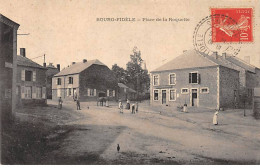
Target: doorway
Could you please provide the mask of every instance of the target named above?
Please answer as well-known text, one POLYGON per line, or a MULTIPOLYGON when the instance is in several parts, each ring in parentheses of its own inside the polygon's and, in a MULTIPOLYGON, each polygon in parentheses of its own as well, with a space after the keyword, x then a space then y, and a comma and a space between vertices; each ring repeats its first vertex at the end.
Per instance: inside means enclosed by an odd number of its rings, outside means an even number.
POLYGON ((192 89, 191 92, 191 106, 193 106, 197 107, 198 105, 198 89, 192 89))
POLYGON ((166 104, 166 90, 162 90, 162 104, 166 104))

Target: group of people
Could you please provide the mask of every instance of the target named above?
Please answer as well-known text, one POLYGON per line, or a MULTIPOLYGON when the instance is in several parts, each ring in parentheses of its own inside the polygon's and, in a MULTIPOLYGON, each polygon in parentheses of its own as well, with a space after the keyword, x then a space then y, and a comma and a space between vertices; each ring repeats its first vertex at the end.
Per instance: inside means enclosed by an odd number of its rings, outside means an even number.
MULTIPOLYGON (((80 100, 78 96, 76 94, 74 97, 74 100, 76 103, 77 110, 81 110, 80 105, 80 100)), ((58 104, 58 109, 62 110, 60 109, 62 109, 62 105, 63 101, 61 98, 62 97, 59 97, 58 104)))
MULTIPOLYGON (((131 105, 129 100, 127 98, 127 100, 126 104, 125 109, 130 110, 132 114, 134 114, 138 112, 138 102, 134 103, 131 105)), ((119 101, 119 107, 118 108, 120 109, 120 113, 123 113, 123 105, 122 101, 119 101)))

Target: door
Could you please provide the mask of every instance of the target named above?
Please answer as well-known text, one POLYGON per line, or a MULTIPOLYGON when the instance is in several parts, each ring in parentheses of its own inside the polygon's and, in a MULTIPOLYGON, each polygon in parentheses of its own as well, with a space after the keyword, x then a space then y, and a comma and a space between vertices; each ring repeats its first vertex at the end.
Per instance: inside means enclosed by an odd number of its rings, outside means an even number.
POLYGON ((198 95, 198 90, 196 89, 192 89, 192 94, 191 92, 192 96, 192 106, 197 106, 198 104, 197 105, 198 95))
POLYGON ((162 104, 166 104, 166 90, 162 90, 162 104))

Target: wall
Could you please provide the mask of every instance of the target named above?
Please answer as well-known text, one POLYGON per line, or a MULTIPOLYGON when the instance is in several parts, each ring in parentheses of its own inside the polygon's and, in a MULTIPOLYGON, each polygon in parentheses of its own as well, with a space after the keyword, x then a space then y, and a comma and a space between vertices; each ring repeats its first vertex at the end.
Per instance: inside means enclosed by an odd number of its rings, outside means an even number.
POLYGON ((198 88, 198 102, 199 106, 214 108, 218 107, 217 106, 217 67, 207 67, 205 68, 199 68, 185 69, 168 71, 160 72, 154 72, 150 74, 152 75, 159 74, 159 86, 153 86, 153 76, 151 76, 151 97, 150 101, 152 105, 161 105, 162 103, 161 98, 162 90, 166 89, 166 104, 172 106, 182 105, 186 102, 189 107, 191 104, 191 88, 198 88), (200 83, 198 84, 190 84, 189 81, 189 73, 196 71, 200 74, 200 83), (176 97, 177 95, 176 101, 169 101, 169 90, 172 89, 176 89, 176 97), (176 84, 174 85, 169 85, 169 74, 171 73, 175 73, 176 75, 176 84), (159 92, 159 100, 154 102, 153 97, 153 90, 158 88, 159 92), (209 89, 209 93, 200 93, 200 89, 203 87, 208 87, 209 89), (182 94, 181 92, 181 88, 186 88, 190 89, 188 94, 182 94))
POLYGON ((104 92, 107 96, 107 89, 111 90, 115 90, 115 96, 111 97, 108 98, 111 100, 116 100, 117 94, 117 89, 118 83, 116 78, 114 74, 108 67, 100 65, 94 65, 96 64, 92 65, 88 68, 80 73, 80 77, 79 84, 80 87, 79 92, 81 99, 81 100, 86 101, 96 101, 98 97, 99 93, 104 92), (88 96, 88 88, 95 89, 96 89, 96 96, 88 96))
POLYGON ((55 77, 52 78, 52 98, 53 100, 57 100, 59 98, 57 94, 57 89, 60 89, 62 99, 65 100, 71 100, 75 99, 73 97, 73 93, 72 94, 72 95, 68 95, 68 88, 71 88, 73 92, 73 90, 74 89, 76 89, 76 93, 79 94, 79 74, 74 74, 72 75, 71 75, 55 77), (72 77, 73 79, 73 84, 69 84, 69 77, 72 77), (60 78, 61 78, 61 85, 57 85, 57 79, 60 78))
POLYGON ((19 64, 17 67, 17 79, 16 77, 17 83, 17 88, 18 86, 16 93, 17 101, 16 106, 25 105, 31 104, 29 105, 36 104, 46 104, 46 94, 45 92, 45 97, 40 98, 24 99, 21 96, 21 94, 22 86, 26 86, 39 87, 43 88, 44 86, 46 89, 46 69, 37 68, 21 66, 19 64), (22 70, 26 70, 35 71, 36 73, 36 81, 23 81, 22 78, 22 70))
POLYGON ((12 104, 13 98, 12 100, 13 87, 12 89, 13 81, 13 71, 17 70, 13 68, 13 51, 14 53, 13 46, 13 37, 14 39, 13 32, 13 28, 1 22, 0 23, 0 41, 1 39, 0 52, 1 56, 0 57, 0 72, 1 70, 0 76, 1 80, 0 81, 0 100, 1 120, 2 118, 1 123, 6 121, 3 121, 9 119, 10 119, 12 112, 12 104), (8 67, 6 67, 5 63, 12 66, 8 67))
POLYGON ((235 103, 239 101, 239 72, 235 70, 230 69, 222 66, 220 66, 219 71, 220 90, 219 96, 220 98, 220 107, 227 107, 231 108, 235 107, 235 103), (235 97, 234 90, 236 90, 238 91, 236 95, 237 99, 235 102, 235 97))
POLYGON ((52 99, 52 80, 53 76, 59 72, 60 71, 56 68, 48 68, 47 73, 46 71, 46 76, 47 80, 46 83, 47 81, 46 85, 47 99, 52 99))

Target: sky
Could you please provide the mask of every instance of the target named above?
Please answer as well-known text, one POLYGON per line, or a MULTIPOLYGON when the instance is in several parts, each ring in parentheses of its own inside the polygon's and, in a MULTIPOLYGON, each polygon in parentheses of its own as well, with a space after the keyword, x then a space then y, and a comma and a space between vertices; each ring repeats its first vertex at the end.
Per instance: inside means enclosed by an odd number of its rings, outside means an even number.
MULTIPOLYGON (((184 50, 194 49, 193 44, 193 33, 196 26, 203 18, 210 15, 210 7, 254 7, 254 43, 243 44, 240 52, 237 56, 243 59, 246 56, 250 56, 252 64, 260 67, 260 4, 259 0, 221 0, 217 1, 205 0, 177 0, 173 1, 167 0, 108 0, 101 1, 89 0, 11 0, 0 0, 0 13, 11 19, 19 24, 18 34, 31 33, 27 36, 18 35, 18 55, 19 53, 19 48, 26 48, 26 56, 31 59, 46 54, 46 63, 61 64, 62 68, 67 66, 73 62, 78 62, 84 59, 90 60, 94 59, 98 59, 111 68, 114 63, 125 68, 134 47, 138 47, 149 71, 153 70, 170 60, 182 54, 184 50), (136 22, 119 22, 97 21, 97 18, 126 18, 124 17, 140 19, 141 21, 136 22), (190 21, 177 22, 171 21, 164 22, 148 21, 142 21, 142 18, 152 19, 161 18, 186 18, 190 21)), ((43 57, 32 60, 42 65, 43 63, 43 57)))

